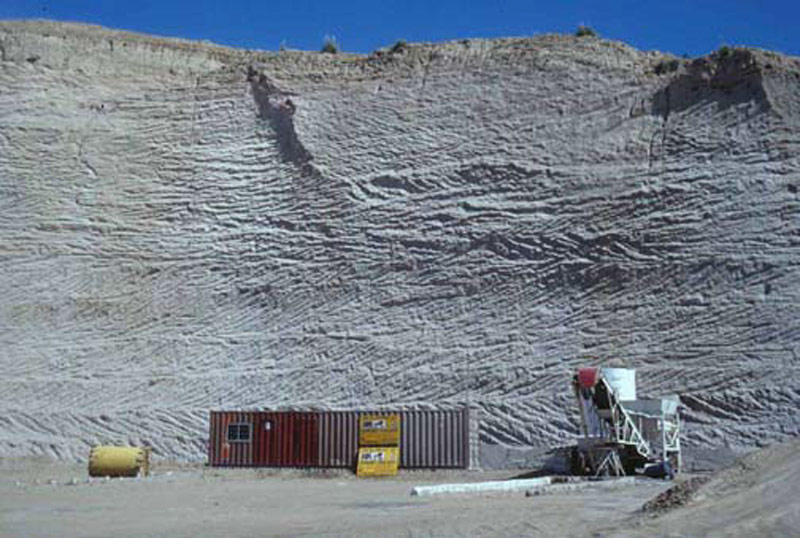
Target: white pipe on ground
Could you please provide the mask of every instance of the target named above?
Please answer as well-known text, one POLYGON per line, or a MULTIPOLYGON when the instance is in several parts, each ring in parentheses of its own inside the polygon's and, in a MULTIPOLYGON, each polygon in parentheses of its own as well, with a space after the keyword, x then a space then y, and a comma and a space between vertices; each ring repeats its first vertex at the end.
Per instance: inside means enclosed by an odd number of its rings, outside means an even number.
POLYGON ((425 486, 417 486, 412 489, 411 496, 429 496, 445 494, 474 493, 497 492, 518 491, 540 486, 549 485, 552 481, 551 477, 541 477, 539 478, 515 480, 495 481, 468 483, 444 484, 425 486))

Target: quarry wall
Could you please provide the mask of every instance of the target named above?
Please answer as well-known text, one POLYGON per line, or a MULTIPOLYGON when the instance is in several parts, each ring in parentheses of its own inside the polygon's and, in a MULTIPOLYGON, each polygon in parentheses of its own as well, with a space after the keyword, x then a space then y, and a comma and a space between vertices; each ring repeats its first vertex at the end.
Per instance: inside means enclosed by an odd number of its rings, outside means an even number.
POLYGON ((568 381, 576 366, 617 362, 637 368, 640 395, 679 394, 686 405, 686 446, 698 449, 750 447, 799 434, 800 298, 800 61, 771 52, 739 49, 685 62, 601 39, 561 36, 411 45, 368 55, 251 52, 83 26, 38 22, 0 22, 0 455, 82 459, 96 442, 150 443, 157 457, 201 461, 205 456, 209 409, 478 408, 487 463, 524 466, 528 454, 571 442, 578 428, 568 381))

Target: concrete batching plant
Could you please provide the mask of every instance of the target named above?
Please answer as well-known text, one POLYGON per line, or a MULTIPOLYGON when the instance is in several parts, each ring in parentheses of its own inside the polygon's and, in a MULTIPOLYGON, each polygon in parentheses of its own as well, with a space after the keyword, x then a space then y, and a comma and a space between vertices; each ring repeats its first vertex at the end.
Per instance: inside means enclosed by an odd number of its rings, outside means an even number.
POLYGON ((572 459, 572 471, 576 474, 610 475, 619 476, 632 474, 638 470, 650 474, 670 477, 681 469, 679 399, 677 395, 656 399, 636 399, 636 373, 634 369, 618 368, 579 368, 573 379, 573 386, 580 413, 581 431, 572 459))

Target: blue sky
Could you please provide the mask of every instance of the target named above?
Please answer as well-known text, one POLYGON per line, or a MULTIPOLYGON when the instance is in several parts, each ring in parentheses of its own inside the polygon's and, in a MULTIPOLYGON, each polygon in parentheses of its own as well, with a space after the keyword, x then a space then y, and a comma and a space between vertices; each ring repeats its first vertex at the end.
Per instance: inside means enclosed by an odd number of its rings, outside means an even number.
POLYGON ((0 0, 0 18, 44 18, 84 22, 160 35, 209 40, 216 43, 244 48, 275 50, 283 43, 292 48, 318 50, 325 35, 335 36, 344 51, 368 52, 402 38, 411 41, 437 41, 476 37, 519 36, 553 32, 573 32, 579 24, 589 25, 605 37, 623 41, 643 50, 655 49, 694 56, 707 53, 724 45, 747 45, 800 55, 800 0, 771 2, 737 1, 670 0, 658 2, 643 0, 617 2, 505 0, 462 2, 451 0, 352 0, 272 0, 182 1, 160 0, 58 0, 48 1, 0 0))

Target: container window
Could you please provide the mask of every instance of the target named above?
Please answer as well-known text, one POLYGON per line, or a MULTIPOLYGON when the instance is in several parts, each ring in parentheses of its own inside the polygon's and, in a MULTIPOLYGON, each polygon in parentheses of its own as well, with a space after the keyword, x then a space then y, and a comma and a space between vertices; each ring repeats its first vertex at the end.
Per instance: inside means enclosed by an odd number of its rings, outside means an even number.
POLYGON ((251 438, 251 431, 250 424, 244 423, 228 424, 227 439, 230 442, 249 442, 251 438))

